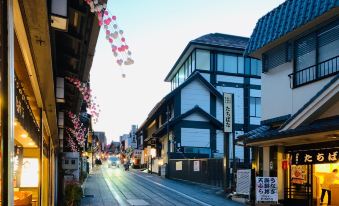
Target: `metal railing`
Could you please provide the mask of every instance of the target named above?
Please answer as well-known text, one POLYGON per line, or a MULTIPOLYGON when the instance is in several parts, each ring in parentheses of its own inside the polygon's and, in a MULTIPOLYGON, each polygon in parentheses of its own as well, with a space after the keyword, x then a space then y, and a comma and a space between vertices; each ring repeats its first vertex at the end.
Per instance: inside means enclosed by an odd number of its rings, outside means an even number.
POLYGON ((288 75, 292 81, 294 83, 290 85, 293 87, 293 88, 307 84, 327 77, 335 74, 339 73, 339 55, 337 56, 329 59, 318 63, 318 64, 311 66, 301 70, 295 72, 288 75))

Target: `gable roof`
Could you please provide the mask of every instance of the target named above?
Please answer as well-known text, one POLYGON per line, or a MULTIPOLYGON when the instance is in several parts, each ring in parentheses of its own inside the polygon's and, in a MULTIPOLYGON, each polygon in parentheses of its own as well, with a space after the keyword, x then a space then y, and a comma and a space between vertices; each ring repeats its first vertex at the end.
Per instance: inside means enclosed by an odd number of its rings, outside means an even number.
POLYGON ((241 51, 245 50, 249 39, 248 37, 244 37, 226 34, 216 33, 211 33, 202 36, 196 39, 190 41, 181 54, 170 71, 165 78, 165 81, 169 81, 172 79, 169 79, 172 74, 177 68, 179 64, 183 58, 190 49, 195 46, 207 46, 226 49, 241 50, 241 51))
POLYGON ((145 120, 139 128, 137 132, 138 133, 142 130, 145 125, 150 123, 154 119, 154 115, 164 106, 177 94, 186 86, 190 83, 195 80, 199 80, 208 90, 218 98, 223 98, 223 97, 217 89, 210 83, 197 71, 195 71, 189 78, 175 89, 173 90, 168 94, 160 101, 158 102, 148 115, 147 119, 145 120))
POLYGON ((281 125, 280 129, 282 129, 287 125, 294 120, 314 102, 332 86, 336 84, 337 85, 338 85, 339 75, 338 73, 334 78, 330 81, 318 92, 302 107, 294 114, 281 125))
POLYGON ((179 122, 192 114, 197 113, 209 120, 209 122, 216 126, 218 129, 222 129, 223 127, 222 123, 214 117, 205 111, 197 105, 195 107, 188 111, 174 118, 168 122, 167 122, 163 125, 156 131, 155 132, 153 136, 158 137, 162 136, 165 132, 166 133, 167 126, 171 128, 172 127, 179 122))
POLYGON ((310 22, 334 8, 339 6, 338 0, 286 0, 286 1, 259 19, 252 34, 246 49, 245 54, 249 54, 262 47, 276 40, 290 32, 310 22))
POLYGON ((239 49, 246 49, 246 48, 249 38, 245 37, 238 36, 226 34, 216 33, 209 33, 211 34, 204 35, 198 38, 191 41, 189 42, 191 43, 204 44, 214 46, 218 46, 230 48, 239 49))

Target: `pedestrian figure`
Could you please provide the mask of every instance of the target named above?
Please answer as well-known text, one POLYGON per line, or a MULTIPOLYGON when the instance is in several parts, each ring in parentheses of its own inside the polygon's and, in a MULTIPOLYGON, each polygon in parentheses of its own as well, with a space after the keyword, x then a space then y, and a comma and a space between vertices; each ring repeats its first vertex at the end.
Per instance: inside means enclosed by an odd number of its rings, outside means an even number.
POLYGON ((321 202, 322 205, 325 195, 326 191, 327 192, 328 198, 328 205, 332 204, 331 203, 331 193, 330 186, 334 184, 334 182, 338 179, 337 172, 338 174, 338 169, 334 169, 331 173, 326 174, 324 177, 324 181, 322 185, 321 202))

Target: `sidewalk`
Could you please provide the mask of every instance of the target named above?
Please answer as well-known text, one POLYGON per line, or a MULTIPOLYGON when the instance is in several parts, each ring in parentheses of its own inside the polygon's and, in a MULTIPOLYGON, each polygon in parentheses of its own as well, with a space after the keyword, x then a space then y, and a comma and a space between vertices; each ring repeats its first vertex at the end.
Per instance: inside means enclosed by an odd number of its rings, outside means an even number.
POLYGON ((81 206, 106 206, 119 205, 112 195, 104 179, 102 172, 100 168, 94 168, 93 171, 88 177, 87 180, 84 184, 84 197, 81 202, 81 206))

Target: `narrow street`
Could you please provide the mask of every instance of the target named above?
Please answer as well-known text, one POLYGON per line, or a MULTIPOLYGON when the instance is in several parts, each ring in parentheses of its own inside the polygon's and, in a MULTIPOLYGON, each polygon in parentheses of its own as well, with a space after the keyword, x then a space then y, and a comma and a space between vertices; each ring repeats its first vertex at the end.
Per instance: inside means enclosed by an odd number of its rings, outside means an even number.
POLYGON ((220 189, 213 187, 188 183, 184 182, 171 180, 160 177, 156 175, 149 174, 135 170, 125 171, 121 168, 108 168, 105 164, 100 168, 96 168, 92 175, 89 176, 85 184, 85 197, 82 201, 82 206, 109 205, 222 205, 233 206, 242 205, 226 199, 219 195, 220 189))

